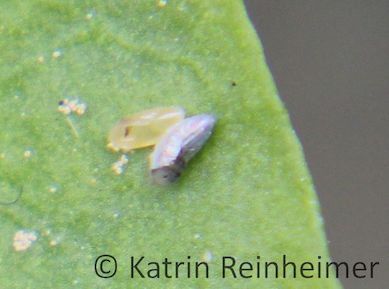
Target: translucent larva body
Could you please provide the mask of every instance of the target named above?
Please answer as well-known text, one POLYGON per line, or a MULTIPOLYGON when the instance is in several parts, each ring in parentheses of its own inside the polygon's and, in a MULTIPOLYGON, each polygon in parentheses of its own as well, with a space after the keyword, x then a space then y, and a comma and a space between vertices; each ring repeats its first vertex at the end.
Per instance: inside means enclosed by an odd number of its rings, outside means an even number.
POLYGON ((160 107, 140 112, 128 117, 121 119, 111 130, 108 137, 108 147, 116 151, 121 150, 124 152, 139 148, 155 145, 161 137, 167 130, 170 127, 184 119, 185 115, 185 111, 180 107, 160 107))
POLYGON ((155 149, 150 158, 150 168, 153 181, 157 184, 163 185, 171 183, 177 180, 186 165, 201 148, 210 136, 216 121, 215 117, 211 115, 203 114, 187 118, 183 120, 171 127, 156 145, 155 149))

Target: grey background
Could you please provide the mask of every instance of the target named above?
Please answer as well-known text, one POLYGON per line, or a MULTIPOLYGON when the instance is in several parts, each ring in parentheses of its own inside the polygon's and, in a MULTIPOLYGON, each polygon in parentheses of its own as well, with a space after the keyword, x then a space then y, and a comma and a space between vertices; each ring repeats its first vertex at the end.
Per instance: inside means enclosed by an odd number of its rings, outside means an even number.
POLYGON ((308 164, 320 199, 331 254, 334 261, 363 262, 380 261, 375 279, 342 279, 345 289, 380 289, 389 288, 389 191, 389 16, 389 1, 357 0, 245 0, 248 12, 260 36, 268 62, 281 96, 290 114, 292 122, 303 146, 308 164))

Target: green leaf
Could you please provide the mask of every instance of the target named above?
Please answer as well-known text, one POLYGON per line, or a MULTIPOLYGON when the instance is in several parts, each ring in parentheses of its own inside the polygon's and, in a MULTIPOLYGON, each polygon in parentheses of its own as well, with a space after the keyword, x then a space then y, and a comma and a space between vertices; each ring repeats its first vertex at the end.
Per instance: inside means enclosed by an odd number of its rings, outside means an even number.
POLYGON ((0 205, 0 283, 3 288, 312 288, 340 288, 335 278, 243 278, 221 277, 221 257, 234 255, 239 263, 246 260, 256 263, 258 255, 264 261, 280 261, 283 254, 298 264, 305 261, 327 260, 328 254, 318 204, 300 147, 285 110, 279 99, 257 38, 248 20, 241 1, 204 0, 160 1, 104 1, 15 0, 0 2, 0 201, 10 202, 20 196, 16 203, 0 205), (154 186, 150 181, 147 159, 152 149, 139 150, 129 155, 129 162, 123 173, 117 177, 110 168, 121 156, 106 150, 106 136, 113 124, 122 117, 151 107, 179 105, 185 108, 188 114, 212 113, 219 117, 214 133, 203 149, 189 164, 178 183, 165 187, 154 186), (161 278, 157 280, 130 278, 130 258, 144 256, 149 261, 160 261, 166 257, 173 261, 197 261, 205 259, 209 262, 210 278, 161 278), (118 273, 111 279, 98 278, 94 271, 95 258, 103 253, 117 257, 118 273), (88 105, 86 114, 66 116, 57 111, 58 101, 67 97, 78 97, 88 105), (15 251, 14 235, 21 229, 37 237, 24 251, 15 251))

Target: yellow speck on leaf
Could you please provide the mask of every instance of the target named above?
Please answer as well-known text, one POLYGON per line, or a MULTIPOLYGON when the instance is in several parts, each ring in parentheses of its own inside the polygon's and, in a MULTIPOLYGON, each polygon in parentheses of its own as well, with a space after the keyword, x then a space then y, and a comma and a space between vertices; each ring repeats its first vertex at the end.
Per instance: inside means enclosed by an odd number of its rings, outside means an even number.
POLYGON ((37 240, 37 236, 35 232, 22 230, 20 230, 16 232, 13 239, 13 246, 15 251, 22 251, 26 250, 37 240))

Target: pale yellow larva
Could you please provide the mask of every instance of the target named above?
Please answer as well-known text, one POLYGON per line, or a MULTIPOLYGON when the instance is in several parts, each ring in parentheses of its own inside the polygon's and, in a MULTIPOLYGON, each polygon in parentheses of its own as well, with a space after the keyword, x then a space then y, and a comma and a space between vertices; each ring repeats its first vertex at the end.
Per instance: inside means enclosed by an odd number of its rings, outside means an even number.
POLYGON ((170 127, 184 119, 185 115, 185 111, 180 107, 160 107, 143 111, 121 119, 111 130, 108 137, 108 147, 113 150, 127 152, 139 148, 155 145, 161 137, 170 127))

